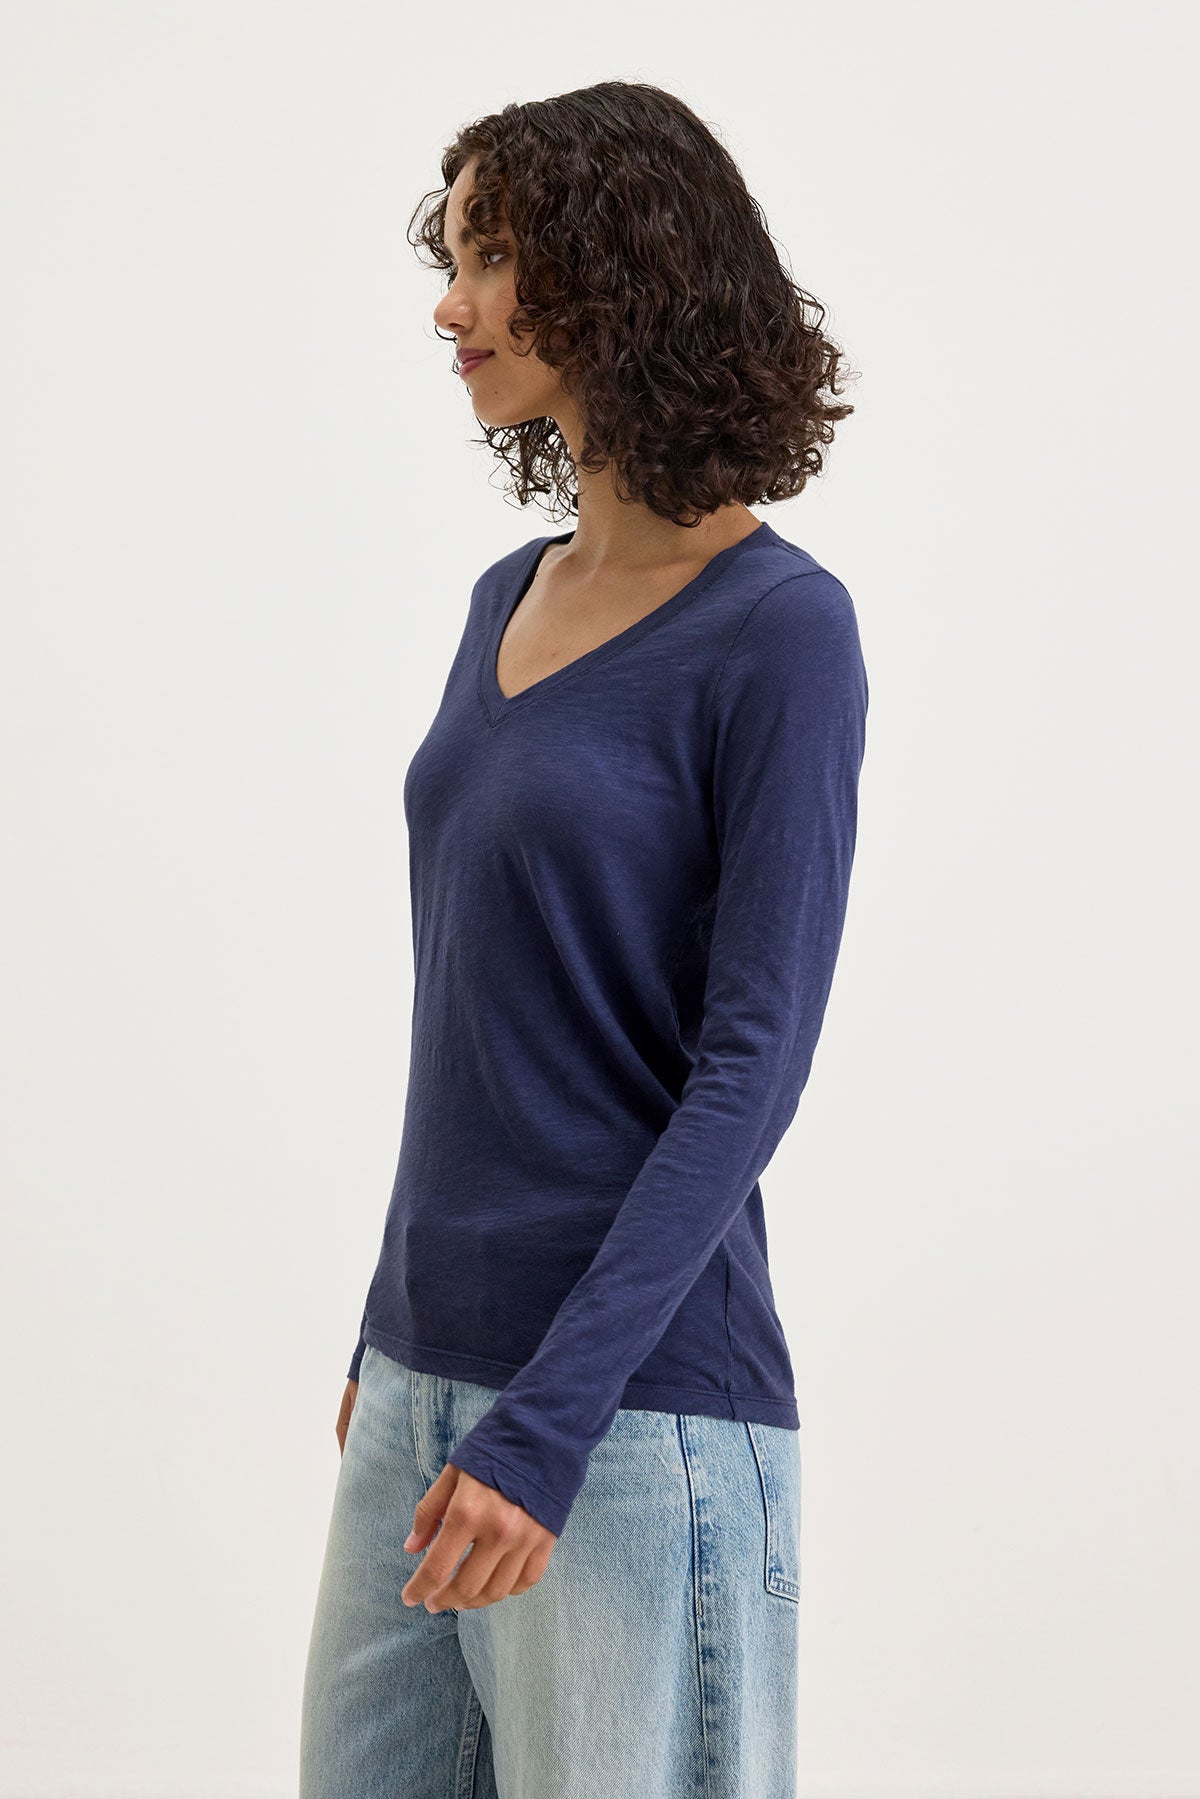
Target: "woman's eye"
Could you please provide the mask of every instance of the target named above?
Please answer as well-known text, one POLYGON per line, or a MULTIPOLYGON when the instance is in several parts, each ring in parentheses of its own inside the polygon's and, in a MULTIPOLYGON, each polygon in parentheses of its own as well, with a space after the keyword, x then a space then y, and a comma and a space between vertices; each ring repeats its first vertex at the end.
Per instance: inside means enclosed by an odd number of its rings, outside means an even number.
MULTIPOLYGON (((479 261, 485 266, 492 266, 488 260, 492 257, 505 257, 510 253, 504 249, 490 249, 477 252, 479 261)), ((452 286, 458 274, 458 268, 456 264, 451 264, 443 270, 447 289, 452 286)))

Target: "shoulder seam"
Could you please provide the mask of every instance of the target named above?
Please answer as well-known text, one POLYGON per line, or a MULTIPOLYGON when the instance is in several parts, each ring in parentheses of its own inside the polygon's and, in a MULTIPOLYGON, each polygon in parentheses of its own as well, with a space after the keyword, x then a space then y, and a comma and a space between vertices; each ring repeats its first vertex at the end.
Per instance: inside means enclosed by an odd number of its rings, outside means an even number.
POLYGON ((792 581, 803 580, 816 573, 827 572, 818 566, 803 571, 790 573, 774 583, 752 603, 731 638, 710 688, 708 706, 710 739, 715 740, 716 722, 716 698, 729 659, 737 642, 750 619, 760 605, 781 587, 792 581))

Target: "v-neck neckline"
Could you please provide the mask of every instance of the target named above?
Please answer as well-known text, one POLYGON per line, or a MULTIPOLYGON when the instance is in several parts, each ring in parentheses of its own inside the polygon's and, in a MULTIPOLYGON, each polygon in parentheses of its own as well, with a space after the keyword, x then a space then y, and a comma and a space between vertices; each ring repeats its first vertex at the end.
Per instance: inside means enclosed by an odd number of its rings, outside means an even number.
POLYGON ((775 535, 769 523, 763 519, 753 531, 713 555, 701 570, 665 601, 600 644, 509 697, 502 692, 497 676, 498 654, 508 625, 531 586, 544 553, 553 545, 570 543, 575 531, 534 539, 517 569, 512 597, 502 606, 491 630, 486 633, 479 665, 479 692, 486 713, 493 724, 610 656, 617 654, 675 615, 749 545, 775 535))

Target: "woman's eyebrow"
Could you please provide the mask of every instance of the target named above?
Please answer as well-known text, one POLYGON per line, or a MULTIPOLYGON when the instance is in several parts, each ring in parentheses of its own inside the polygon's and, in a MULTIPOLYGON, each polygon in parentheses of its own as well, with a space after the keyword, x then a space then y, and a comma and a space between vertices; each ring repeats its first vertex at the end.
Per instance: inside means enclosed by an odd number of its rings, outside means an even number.
POLYGON ((482 233, 476 231, 469 225, 461 226, 457 238, 457 247, 462 248, 467 246, 472 242, 480 242, 508 239, 512 235, 506 222, 501 222, 492 230, 482 233))

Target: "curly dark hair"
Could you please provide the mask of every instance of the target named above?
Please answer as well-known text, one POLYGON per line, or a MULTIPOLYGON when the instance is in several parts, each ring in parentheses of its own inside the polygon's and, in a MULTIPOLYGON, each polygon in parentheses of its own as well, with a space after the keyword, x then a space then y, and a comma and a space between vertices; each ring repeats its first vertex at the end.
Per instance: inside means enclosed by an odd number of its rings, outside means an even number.
MULTIPOLYGON (((752 198, 732 157, 704 122, 678 98, 651 84, 606 81, 539 101, 508 105, 461 129, 442 156, 443 188, 423 196, 409 221, 408 240, 448 274, 456 265, 444 239, 448 192, 467 162, 478 158, 465 217, 485 241, 506 223, 514 241, 516 307, 508 322, 509 333, 554 369, 579 408, 585 431, 578 466, 590 474, 611 463, 618 492, 679 525, 694 525, 723 504, 774 502, 794 497, 821 467, 835 424, 855 409, 836 400, 842 351, 821 329, 826 310, 784 271, 759 204, 752 198)), ((513 473, 508 488, 522 505, 544 493, 559 516, 578 512, 575 462, 553 418, 535 418, 514 426, 484 427, 484 439, 513 473)))

